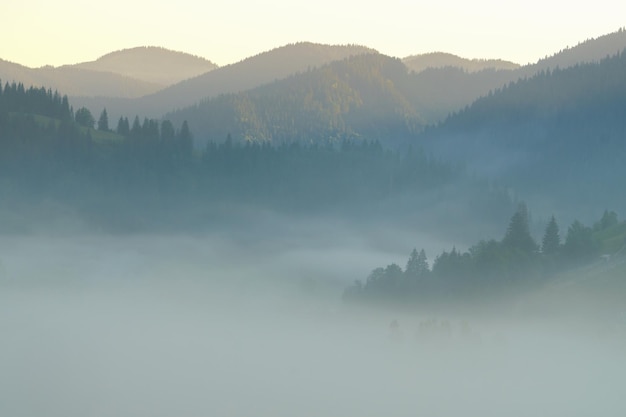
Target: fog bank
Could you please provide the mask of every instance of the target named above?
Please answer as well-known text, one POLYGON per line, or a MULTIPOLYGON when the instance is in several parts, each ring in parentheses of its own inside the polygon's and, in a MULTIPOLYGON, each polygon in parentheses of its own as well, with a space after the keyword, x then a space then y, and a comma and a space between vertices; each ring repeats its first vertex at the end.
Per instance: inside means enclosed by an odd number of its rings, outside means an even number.
POLYGON ((618 321, 609 327, 556 316, 548 320, 510 316, 433 316, 347 309, 340 301, 341 288, 355 276, 404 254, 382 251, 357 238, 335 240, 335 245, 297 243, 293 238, 248 244, 222 236, 218 238, 88 238, 56 239, 18 238, 1 240, 3 270, 0 291, 0 415, 19 416, 289 416, 454 416, 458 415, 511 416, 545 415, 554 416, 625 415, 622 378, 626 370, 626 342, 618 321))

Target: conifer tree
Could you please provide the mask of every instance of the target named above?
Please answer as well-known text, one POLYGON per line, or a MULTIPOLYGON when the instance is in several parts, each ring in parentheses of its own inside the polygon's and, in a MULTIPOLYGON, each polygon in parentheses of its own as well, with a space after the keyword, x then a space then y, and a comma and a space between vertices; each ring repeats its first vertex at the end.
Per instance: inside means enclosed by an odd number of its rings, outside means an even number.
POLYGON ((408 278, 415 279, 424 276, 429 270, 428 266, 427 259, 424 249, 423 249, 418 253, 415 247, 411 253, 405 269, 405 274, 408 278))
POLYGON ((104 108, 99 118, 98 123, 98 130, 104 131, 108 131, 109 129, 108 117, 107 113, 106 108, 104 108))
POLYGON ((537 245, 530 234, 529 225, 529 216, 527 208, 525 204, 521 203, 516 212, 512 217, 505 235, 502 242, 504 246, 513 249, 519 250, 525 253, 532 253, 537 251, 537 245))
POLYGON ((136 115, 131 129, 130 130, 130 135, 135 138, 139 138, 141 136, 142 132, 142 128, 139 119, 140 118, 136 115))
POLYGON ((117 133, 123 136, 128 136, 130 132, 130 128, 128 118, 122 117, 121 116, 118 122, 117 129, 116 128, 117 133))
POLYGON ((560 247, 560 238, 558 225, 556 221, 554 216, 552 216, 546 228, 544 236, 542 242, 541 250, 543 254, 547 256, 551 256, 555 254, 559 251, 560 247))
POLYGON ((193 140, 191 132, 188 125, 188 122, 185 120, 183 123, 178 136, 179 141, 183 154, 187 156, 191 156, 193 149, 193 140))
POLYGON ((175 139, 175 130, 173 125, 171 121, 167 120, 163 120, 161 124, 161 139, 165 141, 171 141, 175 139))
POLYGON ((583 262, 592 258, 595 256, 597 249, 593 236, 593 232, 591 228, 585 226, 576 219, 568 229, 565 241, 563 248, 566 256, 572 260, 579 262, 583 262))

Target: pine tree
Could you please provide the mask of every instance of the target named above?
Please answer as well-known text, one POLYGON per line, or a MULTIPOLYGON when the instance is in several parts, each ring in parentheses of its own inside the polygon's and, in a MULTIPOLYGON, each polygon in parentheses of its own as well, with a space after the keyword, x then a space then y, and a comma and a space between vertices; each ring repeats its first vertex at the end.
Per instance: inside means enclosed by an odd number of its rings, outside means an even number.
POLYGON ((134 139, 141 137, 142 132, 142 128, 138 116, 136 116, 133 123, 132 127, 130 130, 130 134, 134 139))
POLYGON ((427 259, 424 249, 423 249, 418 253, 415 247, 411 253, 405 269, 405 274, 408 278, 412 279, 416 279, 421 277, 425 275, 429 270, 427 259))
POLYGON ((104 131, 108 131, 109 129, 108 117, 107 112, 105 107, 101 114, 98 121, 98 130, 104 131))
POLYGON ((544 236, 542 241, 542 245, 541 250, 543 254, 547 256, 551 256, 555 254, 559 251, 560 247, 560 238, 558 225, 556 221, 554 216, 552 216, 546 228, 544 236))
POLYGON ((504 246, 513 249, 519 250, 525 253, 532 253, 537 251, 537 245, 530 234, 529 225, 529 215, 525 204, 521 203, 518 207, 518 209, 511 219, 506 233, 502 242, 504 246))
POLYGON ((165 141, 173 141, 175 138, 175 130, 173 125, 171 121, 167 120, 163 120, 161 124, 161 139, 165 141))
POLYGON ((191 157, 193 150, 193 138, 188 125, 188 122, 185 120, 182 125, 181 129, 179 133, 178 138, 182 153, 187 157, 191 157))
POLYGON ((118 122, 117 129, 116 128, 117 133, 123 136, 128 136, 130 132, 130 128, 128 118, 122 117, 121 116, 118 122))
POLYGON ((563 249, 567 257, 575 261, 581 262, 592 259, 596 254, 597 250, 597 246, 593 236, 593 232, 591 228, 585 226, 576 219, 568 229, 563 249))
POLYGON ((613 211, 605 210, 602 217, 599 222, 594 223, 594 230, 598 231, 605 230, 618 224, 619 223, 617 214, 613 211))

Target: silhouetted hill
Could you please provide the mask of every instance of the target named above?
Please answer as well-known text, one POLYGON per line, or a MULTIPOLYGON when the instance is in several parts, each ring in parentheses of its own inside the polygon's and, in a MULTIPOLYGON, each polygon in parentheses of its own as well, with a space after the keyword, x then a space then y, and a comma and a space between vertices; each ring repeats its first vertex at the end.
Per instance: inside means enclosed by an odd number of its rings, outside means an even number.
POLYGON ((171 86, 148 96, 133 100, 90 99, 76 98, 73 101, 90 108, 98 110, 104 107, 118 109, 120 114, 137 114, 150 117, 160 117, 167 112, 190 106, 210 97, 248 90, 327 63, 354 55, 375 52, 369 48, 353 45, 324 45, 305 42, 283 46, 214 70, 171 86))
POLYGON ((626 31, 620 30, 613 33, 583 42, 574 47, 565 49, 534 64, 524 66, 513 69, 489 68, 478 70, 473 70, 468 67, 472 62, 477 64, 492 62, 479 60, 475 61, 459 61, 453 56, 438 53, 418 56, 415 61, 410 61, 411 57, 404 59, 405 64, 411 68, 431 67, 422 69, 415 78, 415 88, 421 92, 422 106, 417 109, 424 120, 429 123, 437 123, 443 120, 449 113, 457 111, 470 104, 481 96, 485 96, 491 91, 502 87, 521 78, 531 77, 544 69, 566 68, 580 63, 597 62, 606 57, 614 55, 626 47, 626 31), (443 62, 451 64, 446 66, 434 64, 443 62))
MULTIPOLYGON (((619 46, 626 48, 626 36, 622 30, 614 33, 584 42, 575 47, 565 50, 535 64, 513 69, 500 69, 514 64, 496 60, 459 60, 450 55, 438 54, 422 57, 422 62, 439 58, 442 64, 447 58, 461 67, 447 66, 439 68, 427 68, 415 74, 409 74, 405 81, 391 80, 402 85, 400 93, 409 104, 411 117, 416 117, 424 124, 438 123, 451 113, 459 110, 492 91, 521 78, 531 76, 545 68, 559 65, 563 68, 581 62, 595 62, 610 53, 616 53, 619 46), (497 67, 478 70, 482 64, 497 67), (473 63, 475 70, 468 69, 473 63)), ((310 54, 312 49, 318 55, 322 50, 328 52, 328 47, 310 44, 296 44, 269 52, 228 67, 218 69, 195 79, 189 80, 153 95, 148 98, 154 102, 178 97, 171 101, 172 107, 183 106, 186 99, 199 97, 199 92, 210 93, 214 96, 225 93, 243 91, 254 84, 249 74, 256 73, 252 68, 267 68, 267 65, 285 61, 288 55, 298 52, 296 56, 310 54), (240 77, 247 81, 238 83, 240 77)), ((196 114, 204 116, 190 117, 191 125, 200 136, 207 135, 221 141, 228 132, 238 137, 267 138, 277 134, 278 128, 269 130, 264 126, 268 121, 260 121, 255 117, 248 119, 239 126, 231 119, 214 118, 210 126, 205 112, 195 109, 196 114)), ((218 115, 226 108, 239 107, 239 112, 247 112, 250 107, 248 96, 223 98, 210 104, 218 115)), ((319 127, 320 132, 316 137, 326 134, 334 135, 341 130, 340 126, 343 122, 336 122, 337 130, 327 131, 333 123, 325 119, 319 127)), ((396 121, 381 114, 375 116, 375 109, 371 109, 368 118, 388 127, 396 121)), ((282 101, 290 101, 294 109, 303 108, 293 97, 282 101)), ((290 131, 300 139, 303 131, 311 133, 315 129, 311 126, 301 132, 290 131)), ((264 76, 265 83, 282 77, 277 76, 270 80, 269 76, 264 76)), ((381 133, 379 129, 370 132, 373 137, 381 133)), ((280 88, 271 93, 272 97, 278 96, 280 88)), ((283 76, 288 68, 281 68, 283 76)), ((397 125, 392 130, 400 132, 397 125)), ((263 84, 259 78, 254 81, 263 84)), ((283 138, 285 133, 276 136, 283 138)), ((266 120, 274 120, 268 116, 266 120)))
POLYGON ((45 86, 54 90, 63 91, 70 95, 117 97, 139 97, 156 91, 161 87, 155 84, 138 80, 109 72, 95 71, 72 67, 54 67, 48 66, 34 69, 0 59, 0 79, 4 82, 20 82, 27 85, 45 86))
POLYGON ((114 73, 165 87, 205 73, 217 68, 215 64, 203 58, 181 52, 173 51, 159 47, 137 47, 113 52, 105 55, 92 62, 87 62, 69 66, 69 67, 114 73))
POLYGON ((606 57, 615 55, 626 48, 626 31, 622 27, 618 31, 595 38, 588 39, 580 43, 573 47, 568 47, 550 56, 540 60, 535 64, 527 66, 525 73, 526 74, 532 69, 534 74, 539 70, 562 68, 566 68, 577 64, 584 63, 598 62, 606 57))
POLYGON ((542 63, 511 70, 485 69, 473 72, 456 67, 428 68, 418 73, 399 69, 400 61, 378 55, 375 59, 368 56, 349 59, 342 64, 326 66, 256 90, 220 97, 167 116, 180 123, 186 118, 199 138, 222 141, 229 132, 234 139, 282 141, 299 140, 310 141, 348 136, 375 139, 392 146, 410 142, 423 125, 438 123, 454 112, 497 89, 541 70, 539 65, 551 65, 557 62, 567 62, 561 55, 574 55, 580 60, 593 62, 596 57, 623 41, 626 48, 626 38, 621 31, 588 42, 556 55, 542 63), (394 71, 380 72, 375 68, 383 63, 393 63, 394 71), (597 43, 598 51, 589 46, 597 43), (376 90, 381 85, 389 87, 376 90))
POLYGON ((466 109, 450 117, 441 125, 426 132, 421 141, 430 151, 447 160, 464 161, 475 171, 512 185, 520 192, 538 201, 532 205, 556 205, 564 209, 571 203, 583 207, 620 207, 626 205, 621 183, 626 173, 624 161, 626 154, 626 55, 623 53, 596 63, 578 65, 568 68, 542 72, 530 78, 513 83, 491 95, 478 100, 466 109))
POLYGON ((416 93, 411 84, 411 76, 400 60, 377 54, 355 56, 295 75, 283 80, 245 92, 220 96, 166 116, 173 121, 188 120, 199 140, 223 141, 229 133, 236 140, 284 142, 296 141, 317 142, 341 138, 378 139, 388 144, 404 140, 421 129, 422 123, 413 103, 416 93))
POLYGON ((243 91, 287 77, 296 73, 334 61, 343 59, 350 56, 375 52, 371 49, 355 45, 324 45, 304 42, 284 46, 262 53, 239 62, 182 82, 147 97, 143 101, 161 104, 161 112, 167 111, 193 104, 203 99, 219 95, 243 91))
MULTIPOLYGON (((359 46, 333 46, 308 43, 299 43, 285 46, 246 59, 238 63, 220 68, 176 84, 150 95, 135 99, 79 97, 72 95, 72 101, 77 107, 86 106, 96 115, 106 107, 113 121, 121 115, 132 115, 137 114, 141 117, 160 117, 167 112, 188 107, 203 100, 221 95, 242 92, 282 79, 299 72, 303 72, 352 55, 372 53, 371 49, 359 46)), ((533 64, 515 69, 485 69, 473 71, 463 67, 446 66, 439 68, 427 68, 415 74, 410 74, 411 81, 403 92, 413 107, 412 111, 426 124, 435 124, 441 122, 452 112, 458 111, 478 98, 521 78, 531 77, 543 69, 560 67, 565 68, 576 63, 595 62, 626 47, 626 32, 619 31, 611 34, 587 41, 533 64)), ((246 129, 221 128, 215 124, 212 129, 217 131, 246 129)), ((435 57, 450 58, 444 54, 435 54, 435 57)), ((197 129, 199 125, 192 124, 192 128, 197 129)))
POLYGON ((418 94, 419 99, 416 110, 427 124, 435 124, 442 121, 452 112, 457 111, 482 96, 487 95, 490 91, 500 87, 518 78, 513 70, 501 70, 487 69, 471 73, 461 68, 447 67, 443 68, 429 68, 417 73, 413 73, 413 82, 412 87, 418 94))
POLYGON ((416 72, 420 72, 430 68, 443 68, 450 67, 459 68, 469 72, 474 72, 487 69, 498 70, 510 70, 520 68, 519 64, 499 59, 467 59, 452 54, 440 52, 429 53, 416 55, 407 57, 402 60, 409 69, 416 72))

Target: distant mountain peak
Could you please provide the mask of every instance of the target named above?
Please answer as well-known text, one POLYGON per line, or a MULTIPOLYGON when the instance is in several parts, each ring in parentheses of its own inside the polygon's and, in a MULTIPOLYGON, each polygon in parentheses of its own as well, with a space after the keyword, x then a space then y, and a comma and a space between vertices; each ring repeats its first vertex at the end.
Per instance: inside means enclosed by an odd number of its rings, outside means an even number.
POLYGON ((163 86, 168 86, 189 78, 205 73, 217 68, 215 64, 202 57, 154 46, 140 46, 111 52, 102 56, 94 61, 77 64, 72 67, 113 73, 163 86))
POLYGON ((120 57, 124 57, 132 59, 145 58, 159 58, 164 55, 184 57, 188 60, 194 60, 200 62, 210 62, 210 61, 202 57, 184 52, 172 50, 158 46, 137 46, 113 51, 101 56, 94 61, 97 62, 101 62, 120 57))
POLYGON ((243 59, 236 64, 252 60, 257 60, 261 57, 272 57, 283 54, 287 54, 296 59, 306 59, 316 55, 323 58, 321 64, 336 60, 340 60, 353 55, 358 55, 370 53, 379 53, 374 49, 366 46, 355 44, 325 44, 306 41, 298 41, 300 42, 289 43, 257 54, 243 59))
POLYGON ((460 57, 451 53, 439 52, 430 52, 406 57, 402 60, 408 68, 415 72, 421 72, 429 68, 438 68, 453 67, 460 68, 469 72, 475 72, 487 69, 504 70, 513 70, 519 68, 519 64, 499 59, 469 59, 460 57))

